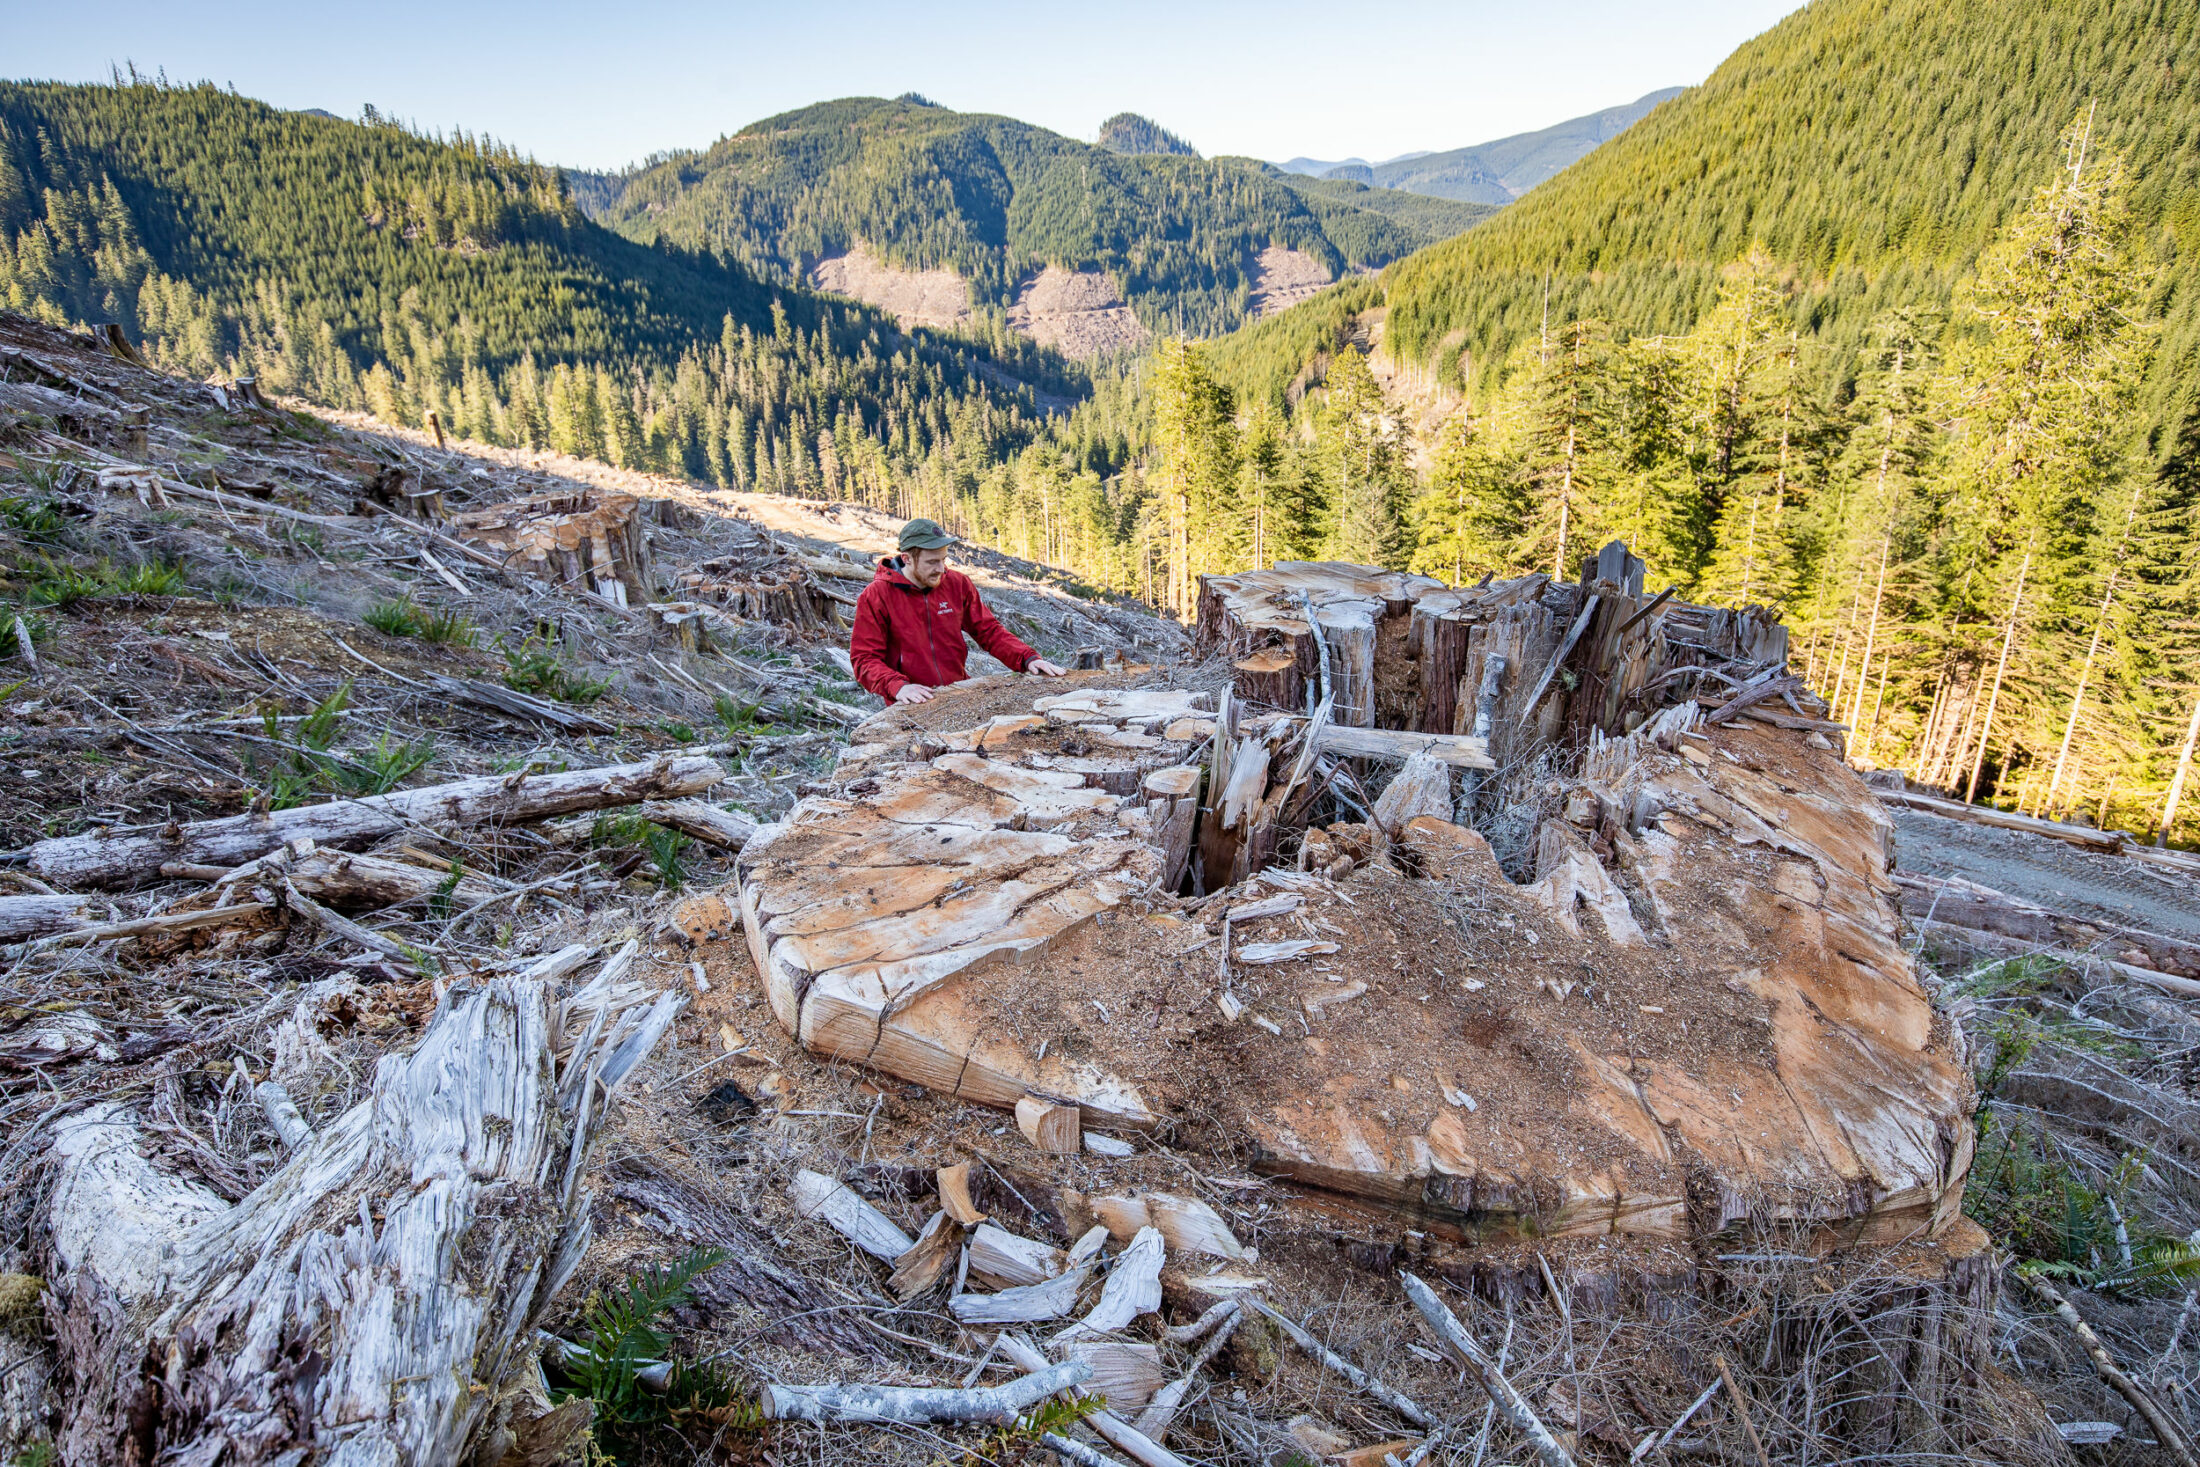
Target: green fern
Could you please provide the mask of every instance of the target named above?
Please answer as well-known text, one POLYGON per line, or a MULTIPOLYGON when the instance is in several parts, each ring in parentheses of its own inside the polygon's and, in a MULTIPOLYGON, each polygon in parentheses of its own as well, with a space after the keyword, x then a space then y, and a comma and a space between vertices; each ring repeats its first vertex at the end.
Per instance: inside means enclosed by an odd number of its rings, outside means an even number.
POLYGON ((1105 1398, 1089 1395, 1050 1398, 1031 1412, 995 1429, 976 1446, 965 1449, 961 1467, 998 1467, 1027 1460, 1046 1435, 1063 1433, 1106 1407, 1105 1398))
POLYGON ((714 1364, 674 1362, 660 1389, 643 1386, 640 1372, 664 1359, 671 1349, 671 1339, 659 1326, 666 1314, 692 1300, 692 1281, 731 1257, 719 1248, 695 1248, 667 1265, 648 1267, 589 1303, 580 1321, 587 1336, 582 1352, 566 1356, 556 1367, 563 1378, 558 1400, 586 1397, 594 1404, 592 1433, 597 1446, 612 1462, 640 1462, 655 1443, 686 1425, 707 1426, 714 1430, 752 1430, 761 1425, 761 1413, 714 1364))

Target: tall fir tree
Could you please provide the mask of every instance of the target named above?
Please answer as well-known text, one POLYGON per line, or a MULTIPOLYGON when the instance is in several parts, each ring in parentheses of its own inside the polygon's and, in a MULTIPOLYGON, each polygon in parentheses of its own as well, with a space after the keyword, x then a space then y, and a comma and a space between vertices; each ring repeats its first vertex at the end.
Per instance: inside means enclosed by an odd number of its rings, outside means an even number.
POLYGON ((1408 569, 1438 577, 1457 587, 1482 574, 1503 574, 1510 570, 1526 519, 1527 497, 1519 477, 1493 456, 1477 430, 1471 411, 1463 406, 1447 417, 1439 429, 1426 482, 1411 508, 1417 543, 1408 569))

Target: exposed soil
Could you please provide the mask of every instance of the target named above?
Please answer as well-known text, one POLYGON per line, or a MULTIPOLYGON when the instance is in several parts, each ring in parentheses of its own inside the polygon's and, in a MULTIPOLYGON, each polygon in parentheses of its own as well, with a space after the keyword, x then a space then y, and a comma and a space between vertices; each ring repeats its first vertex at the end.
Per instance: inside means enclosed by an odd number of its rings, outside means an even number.
POLYGON ((865 244, 859 243, 844 254, 820 260, 810 272, 811 283, 819 289, 853 298, 891 312, 905 330, 912 326, 947 328, 961 324, 970 317, 968 284, 953 271, 942 269, 917 271, 890 265, 876 257, 865 244))
POLYGON ((1256 258, 1251 304, 1257 317, 1276 314, 1312 296, 1333 282, 1329 272, 1314 256, 1276 244, 1269 244, 1256 258))
POLYGON ((1050 264, 1023 286, 1008 316, 1011 326, 1042 345, 1052 347, 1074 359, 1088 359, 1143 344, 1151 334, 1122 299, 1110 277, 1099 271, 1072 272, 1050 264))

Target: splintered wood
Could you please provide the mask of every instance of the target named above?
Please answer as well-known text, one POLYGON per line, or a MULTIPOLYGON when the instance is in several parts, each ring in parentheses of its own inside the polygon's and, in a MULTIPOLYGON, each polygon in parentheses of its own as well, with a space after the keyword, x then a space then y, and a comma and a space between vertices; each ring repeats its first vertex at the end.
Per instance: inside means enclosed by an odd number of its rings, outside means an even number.
POLYGON ((502 558, 510 567, 556 586, 591 592, 623 608, 653 599, 646 523, 637 513, 640 502, 634 495, 595 489, 538 494, 458 515, 454 523, 459 536, 502 558))
MULTIPOLYGON (((1074 674, 1014 701, 1001 680, 869 720, 827 785, 750 839, 739 866, 742 924, 776 1016, 807 1048, 1010 1112, 1037 1148, 1074 1151, 1078 1127, 1121 1132, 1174 1124, 1176 1143, 1250 1153, 1267 1174, 1396 1208, 1465 1236, 1633 1235, 1682 1240, 1742 1226, 1818 1225, 1834 1243, 1938 1235, 1957 1217, 1973 1144, 1963 1081, 1901 943, 1888 817, 1822 737, 1758 721, 1702 729, 1699 689, 1760 690, 1783 673, 1784 633, 1757 613, 1712 612, 1644 594, 1639 563, 1614 546, 1577 586, 1535 577, 1460 591, 1361 567, 1301 566, 1208 581, 1202 635, 1239 660, 1240 685, 1218 701, 1115 673, 1074 674), (1476 829, 1477 799, 1525 798, 1529 836, 1499 856, 1476 829), (1340 783, 1363 792, 1375 822, 1297 829, 1340 783), (1481 749, 1515 760, 1547 750, 1525 797, 1481 749), (1282 650, 1301 681, 1256 707, 1254 687, 1277 694, 1282 650), (1472 741, 1472 763, 1444 757, 1429 741, 1472 741), (1221 903, 1185 899, 1237 884, 1221 903)), ((1235 1258, 1236 1240, 1185 1200, 1150 1194, 1095 1204, 1117 1235, 1155 1227, 1181 1248, 1235 1258)), ((1005 1318, 1059 1318, 1069 1294, 1058 1255, 1015 1263, 980 1223, 969 1254, 1002 1287, 1041 1291, 990 1306, 1005 1318)), ((977 1216, 961 1195, 946 1204, 962 1224, 977 1216)))

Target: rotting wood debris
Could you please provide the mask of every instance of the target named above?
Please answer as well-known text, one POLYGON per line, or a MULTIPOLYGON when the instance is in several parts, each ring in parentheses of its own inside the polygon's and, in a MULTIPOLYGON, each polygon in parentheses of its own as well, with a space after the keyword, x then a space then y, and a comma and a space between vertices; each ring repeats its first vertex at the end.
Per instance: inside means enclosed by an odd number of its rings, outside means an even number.
MULTIPOLYGON (((676 1348, 632 1364, 642 1394, 678 1391, 673 1357, 730 1371, 749 1410, 674 1411, 657 1458, 933 1460, 995 1438, 1079 1462, 1603 1460, 1869 1451, 2056 1461, 2063 1439, 1996 1359, 1996 1266, 1958 1209, 1971 1138, 1964 1036, 1911 967, 1880 807, 1839 760, 1840 728, 1788 677, 1777 622, 1649 596, 1622 546, 1570 585, 1538 577, 1469 589, 1327 564, 1207 579, 1195 663, 1168 623, 1067 598, 992 562, 986 592, 1045 651, 1098 668, 1059 683, 985 676, 924 707, 870 712, 834 652, 879 527, 848 506, 761 526, 712 490, 330 426, 241 386, 161 378, 84 339, 4 317, 0 446, 15 543, 0 808, 17 855, 0 873, 0 1099, 9 1193, 0 1221, 0 1451, 54 1440, 64 1461, 572 1461, 616 1426, 590 1398, 557 1404, 589 1342, 585 1306, 693 1247, 719 1250, 662 1327, 676 1348), (360 613, 393 602, 469 624, 473 645, 361 626, 360 613), (67 604, 32 605, 30 588, 106 558, 108 580, 67 604), (432 741, 433 757, 382 793, 357 785, 380 756, 432 741), (1038 1418, 1063 1390, 1105 1399, 1038 1418)), ((2007 941, 2102 939, 1945 886, 1935 894, 2007 941)), ((2113 961, 2180 979, 2187 949, 2121 932, 2113 961)))

